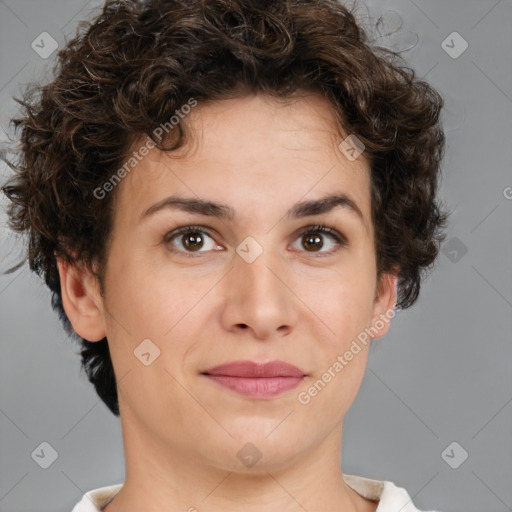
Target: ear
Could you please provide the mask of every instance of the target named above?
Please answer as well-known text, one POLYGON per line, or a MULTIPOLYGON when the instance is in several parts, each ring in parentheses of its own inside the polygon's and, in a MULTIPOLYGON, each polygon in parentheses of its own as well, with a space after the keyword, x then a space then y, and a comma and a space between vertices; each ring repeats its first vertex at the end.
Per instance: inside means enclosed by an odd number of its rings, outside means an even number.
POLYGON ((396 290, 398 276, 393 273, 386 273, 381 276, 377 285, 377 289, 373 312, 371 328, 372 338, 379 338, 385 335, 390 328, 391 320, 394 316, 394 310, 397 299, 397 288, 396 290))
POLYGON ((83 338, 89 341, 98 341, 102 339, 106 336, 103 318, 103 300, 99 292, 99 284, 95 276, 81 265, 77 264, 71 265, 61 259, 57 259, 57 264, 60 278, 62 299, 64 309, 76 333, 83 338))

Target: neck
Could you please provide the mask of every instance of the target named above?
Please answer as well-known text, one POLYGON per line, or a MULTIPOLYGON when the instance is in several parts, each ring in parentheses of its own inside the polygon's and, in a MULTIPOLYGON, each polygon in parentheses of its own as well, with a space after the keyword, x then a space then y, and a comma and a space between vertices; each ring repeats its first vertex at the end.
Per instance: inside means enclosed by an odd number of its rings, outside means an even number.
POLYGON ((292 453, 286 463, 274 464, 271 459, 264 456, 251 468, 233 470, 226 464, 213 464, 209 461, 201 460, 197 454, 191 455, 189 447, 180 446, 179 441, 173 446, 162 446, 154 435, 141 435, 141 426, 126 420, 123 425, 126 465, 126 478, 121 490, 111 503, 104 508, 104 512, 133 512, 137 511, 154 512, 165 510, 169 512, 205 512, 209 511, 238 512, 242 507, 245 512, 293 512, 333 510, 348 512, 374 511, 377 504, 362 497, 345 484, 341 470, 341 450, 342 426, 337 424, 319 446, 312 447, 307 453, 292 453))

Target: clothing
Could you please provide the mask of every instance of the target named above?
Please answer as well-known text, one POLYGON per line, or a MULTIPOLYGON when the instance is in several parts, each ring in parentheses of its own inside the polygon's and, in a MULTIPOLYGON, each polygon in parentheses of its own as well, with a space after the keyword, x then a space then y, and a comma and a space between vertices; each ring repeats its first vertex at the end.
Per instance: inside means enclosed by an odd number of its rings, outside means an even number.
MULTIPOLYGON (((422 512, 414 506, 409 495, 406 490, 389 481, 384 481, 376 480, 354 475, 342 474, 346 484, 359 494, 368 499, 379 501, 379 504, 375 512, 422 512)), ((116 484, 95 489, 88 492, 84 495, 79 503, 73 508, 72 512, 101 512, 102 508, 112 501, 121 488, 123 484, 116 484)))

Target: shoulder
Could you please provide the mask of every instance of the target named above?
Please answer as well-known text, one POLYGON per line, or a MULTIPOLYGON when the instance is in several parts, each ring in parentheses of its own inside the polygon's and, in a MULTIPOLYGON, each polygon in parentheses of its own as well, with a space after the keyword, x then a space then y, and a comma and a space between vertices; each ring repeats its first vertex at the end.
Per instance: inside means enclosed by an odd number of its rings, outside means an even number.
MULTIPOLYGON (((377 480, 355 475, 343 474, 344 481, 356 492, 367 499, 374 500, 379 502, 378 506, 375 512, 396 512, 398 509, 401 512, 422 512, 414 504, 409 494, 405 489, 394 484, 393 482, 384 480, 377 480)), ((435 511, 422 511, 425 512, 437 512, 435 511)))
POLYGON ((72 510, 72 512, 101 512, 102 508, 112 501, 119 491, 120 491, 123 484, 115 484, 91 490, 84 494, 81 500, 75 506, 72 510))

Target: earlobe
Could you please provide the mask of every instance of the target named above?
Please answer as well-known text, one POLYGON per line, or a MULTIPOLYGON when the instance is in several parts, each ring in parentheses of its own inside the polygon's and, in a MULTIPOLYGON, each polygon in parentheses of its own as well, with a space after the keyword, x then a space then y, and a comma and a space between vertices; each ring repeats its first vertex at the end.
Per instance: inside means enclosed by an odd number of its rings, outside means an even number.
POLYGON ((394 309, 396 305, 397 297, 397 283, 398 277, 396 274, 386 273, 382 277, 378 284, 377 295, 375 299, 373 316, 372 321, 372 331, 377 333, 371 337, 374 338, 379 338, 385 335, 389 329, 391 322, 391 320, 394 316, 394 309))
POLYGON ((102 299, 98 291, 97 280, 88 270, 84 270, 82 266, 76 265, 72 265, 58 258, 57 263, 60 278, 62 299, 64 309, 76 333, 83 338, 89 341, 98 341, 102 339, 106 336, 103 318, 103 304, 102 299))

